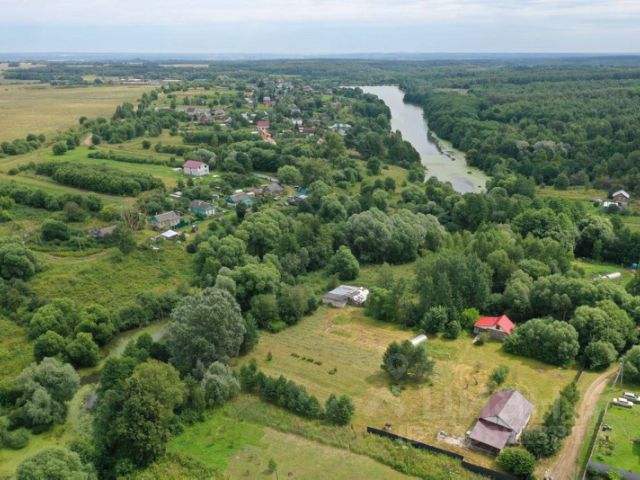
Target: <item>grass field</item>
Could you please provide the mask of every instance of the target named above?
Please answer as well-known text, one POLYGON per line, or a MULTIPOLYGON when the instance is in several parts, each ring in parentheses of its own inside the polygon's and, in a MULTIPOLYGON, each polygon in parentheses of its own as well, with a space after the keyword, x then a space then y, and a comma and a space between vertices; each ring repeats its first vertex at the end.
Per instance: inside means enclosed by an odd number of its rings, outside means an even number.
POLYGON ((191 268, 190 258, 186 256, 182 245, 168 242, 162 244, 160 251, 138 250, 123 258, 112 249, 86 257, 59 257, 47 254, 40 254, 47 267, 30 281, 33 291, 44 298, 70 297, 80 304, 98 303, 117 309, 141 292, 150 291, 162 292, 172 289, 183 283, 189 283, 191 276, 191 268), (98 297, 95 292, 101 292, 98 297))
POLYGON ((0 384, 6 381, 11 380, 21 372, 23 368, 30 364, 33 360, 33 349, 32 345, 27 338, 26 331, 11 320, 0 317, 0 366, 0 384))
POLYGON ((188 428, 183 434, 171 441, 169 451, 190 456, 208 466, 222 472, 231 479, 248 478, 275 478, 275 472, 269 475, 268 464, 270 460, 276 461, 279 477, 295 479, 317 479, 329 477, 336 480, 358 478, 393 479, 404 479, 408 477, 366 456, 355 454, 350 451, 320 444, 293 434, 280 432, 276 430, 249 422, 238 422, 225 416, 222 410, 216 410, 206 421, 188 428))
POLYGON ((23 137, 30 133, 50 135, 58 131, 77 124, 79 116, 95 117, 99 116, 110 117, 118 104, 125 102, 135 102, 143 92, 149 90, 150 86, 109 86, 58 88, 45 85, 0 85, 0 141, 12 140, 16 138, 23 137))
MULTIPOLYGON (((492 342, 481 347, 473 347, 470 336, 464 335, 456 341, 447 341, 435 338, 428 341, 427 350, 437 362, 431 385, 408 386, 397 398, 389 389, 389 380, 380 367, 382 355, 390 342, 411 339, 413 333, 364 317, 362 310, 349 307, 341 310, 322 307, 310 317, 304 319, 297 325, 275 335, 264 333, 251 357, 256 358, 261 369, 273 376, 285 372, 287 377, 304 385, 322 401, 332 393, 346 393, 352 397, 357 408, 353 423, 355 431, 362 431, 368 426, 381 427, 386 423, 392 424, 393 433, 434 444, 439 430, 461 438, 471 428, 478 412, 482 409, 490 394, 486 385, 490 373, 497 365, 506 364, 511 371, 504 385, 517 387, 535 406, 532 423, 538 422, 561 389, 573 379, 576 370, 557 368, 529 359, 507 355, 501 351, 501 344, 492 342), (272 355, 272 361, 265 361, 269 351, 272 355)), ((491 459, 473 452, 457 449, 479 463, 491 464, 491 459)), ((451 450, 458 448, 446 445, 451 450)))
POLYGON ((569 200, 586 201, 592 203, 596 198, 607 199, 607 192, 603 190, 581 187, 571 187, 565 190, 559 190, 552 187, 542 187, 537 189, 537 194, 543 197, 551 197, 569 200))
MULTIPOLYGON (((640 410, 637 405, 630 409, 623 408, 611 405, 605 416, 603 423, 611 426, 611 431, 601 431, 596 442, 596 447, 591 461, 593 461, 636 473, 640 473, 640 443, 634 443, 634 439, 640 438, 640 410)), ((620 394, 620 389, 616 389, 616 393, 620 394)))

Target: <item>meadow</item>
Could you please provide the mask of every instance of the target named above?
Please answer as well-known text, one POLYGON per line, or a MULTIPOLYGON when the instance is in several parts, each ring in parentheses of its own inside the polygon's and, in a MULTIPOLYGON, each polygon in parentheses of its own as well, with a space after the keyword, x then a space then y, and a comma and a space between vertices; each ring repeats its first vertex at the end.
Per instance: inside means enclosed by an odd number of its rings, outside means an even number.
POLYGON ((396 480, 411 478, 396 471, 366 456, 318 443, 295 434, 282 432, 256 423, 235 419, 230 416, 233 409, 223 408, 210 413, 205 422, 199 423, 187 428, 184 433, 173 439, 169 445, 169 452, 186 455, 231 478, 258 478, 263 475, 269 477, 268 472, 269 460, 276 462, 278 474, 284 477, 293 479, 322 478, 330 473, 332 479, 370 478, 396 480))
POLYGON ((25 136, 29 133, 44 134, 48 136, 77 124, 80 116, 94 117, 101 116, 109 118, 113 113, 116 106, 124 102, 135 102, 143 92, 149 90, 151 86, 125 86, 115 85, 59 88, 40 84, 0 84, 0 141, 6 141, 25 136))
MULTIPOLYGON (((313 315, 305 318, 297 325, 277 334, 262 333, 260 342, 250 356, 258 361, 259 366, 265 373, 276 376, 285 371, 287 377, 303 385, 322 401, 335 392, 345 393, 352 397, 356 406, 356 413, 352 421, 355 431, 363 431, 369 426, 380 428, 386 423, 391 423, 393 433, 437 445, 436 434, 441 431, 460 438, 472 427, 476 417, 491 394, 487 384, 490 373, 499 364, 508 365, 510 373, 503 387, 513 386, 522 392, 535 406, 532 424, 538 423, 561 389, 575 377, 576 370, 553 367, 534 360, 504 354, 499 342, 490 342, 480 347, 472 345, 472 338, 466 334, 453 341, 430 338, 425 347, 436 362, 435 372, 428 383, 408 386, 397 397, 389 388, 389 379, 380 367, 382 356, 389 343, 411 339, 415 334, 390 324, 375 321, 364 316, 362 310, 352 307, 333 309, 322 307, 313 315)), ((440 444, 440 446, 464 454, 480 464, 492 465, 491 458, 450 445, 440 444)))
POLYGON ((61 257, 48 254, 39 254, 48 267, 33 279, 30 285, 34 292, 44 298, 68 297, 80 304, 98 303, 116 309, 135 298, 138 293, 152 291, 159 293, 174 289, 179 285, 188 284, 191 273, 191 265, 182 245, 165 241, 157 252, 150 249, 138 250, 127 256, 120 255, 114 248, 83 257, 61 257), (101 292, 98 297, 95 292, 101 292))

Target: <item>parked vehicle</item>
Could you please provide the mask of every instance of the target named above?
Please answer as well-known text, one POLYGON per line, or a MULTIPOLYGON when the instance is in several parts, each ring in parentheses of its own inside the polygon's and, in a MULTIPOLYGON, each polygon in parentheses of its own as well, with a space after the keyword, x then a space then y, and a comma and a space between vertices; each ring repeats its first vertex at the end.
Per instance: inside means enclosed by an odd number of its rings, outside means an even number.
POLYGON ((630 401, 622 397, 618 397, 620 398, 614 398, 612 401, 613 404, 619 406, 626 408, 632 408, 634 404, 630 401))

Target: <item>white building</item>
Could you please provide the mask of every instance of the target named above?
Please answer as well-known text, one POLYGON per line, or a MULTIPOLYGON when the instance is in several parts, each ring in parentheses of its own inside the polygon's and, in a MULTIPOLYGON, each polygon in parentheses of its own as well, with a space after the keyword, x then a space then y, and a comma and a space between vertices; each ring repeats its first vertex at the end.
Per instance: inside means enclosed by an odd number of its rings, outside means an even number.
POLYGON ((185 175, 198 177, 208 175, 209 173, 209 166, 202 162, 191 160, 189 160, 184 163, 183 167, 183 171, 185 175))

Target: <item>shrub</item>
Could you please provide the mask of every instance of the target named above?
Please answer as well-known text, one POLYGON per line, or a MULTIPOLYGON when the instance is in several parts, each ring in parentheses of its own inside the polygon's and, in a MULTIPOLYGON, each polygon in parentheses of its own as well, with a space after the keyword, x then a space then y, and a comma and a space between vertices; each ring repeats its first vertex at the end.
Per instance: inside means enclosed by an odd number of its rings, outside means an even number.
POLYGON ((329 423, 337 425, 347 425, 350 421, 355 411, 355 408, 350 398, 345 395, 338 397, 332 394, 327 400, 325 404, 325 417, 329 423))
POLYGON ((535 458, 531 453, 524 449, 520 448, 507 448, 500 453, 497 460, 500 466, 509 472, 520 477, 526 478, 534 472, 536 464, 535 458))

